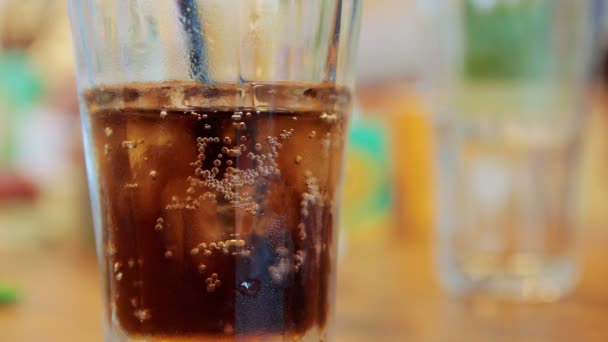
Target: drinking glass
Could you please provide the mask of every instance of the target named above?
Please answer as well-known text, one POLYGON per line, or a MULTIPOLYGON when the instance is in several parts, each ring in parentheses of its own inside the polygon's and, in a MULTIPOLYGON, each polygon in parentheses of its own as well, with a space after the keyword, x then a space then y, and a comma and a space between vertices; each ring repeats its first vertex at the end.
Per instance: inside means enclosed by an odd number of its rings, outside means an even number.
POLYGON ((440 279, 449 292, 456 294, 483 294, 508 298, 552 301, 573 290, 579 272, 577 238, 578 161, 581 154, 581 135, 583 124, 582 95, 586 83, 592 33, 590 1, 548 0, 522 1, 494 0, 490 1, 456 0, 434 7, 430 3, 424 10, 434 16, 442 60, 434 66, 431 77, 434 81, 434 124, 437 140, 437 262, 440 279))
POLYGON ((350 113, 354 63, 361 9, 357 0, 174 0, 70 0, 70 6, 80 88, 84 139, 99 259, 103 276, 105 341, 325 341, 331 339, 336 263, 337 215, 344 145, 350 113))

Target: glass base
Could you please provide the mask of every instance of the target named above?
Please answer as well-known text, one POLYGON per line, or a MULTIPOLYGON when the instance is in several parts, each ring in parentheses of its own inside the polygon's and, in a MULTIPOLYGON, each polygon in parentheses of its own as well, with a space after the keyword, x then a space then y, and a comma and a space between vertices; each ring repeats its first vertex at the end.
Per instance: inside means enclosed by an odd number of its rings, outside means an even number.
POLYGON ((128 336, 122 332, 107 332, 104 341, 109 342, 212 342, 292 342, 326 342, 331 341, 326 332, 315 329, 307 332, 305 335, 283 334, 278 335, 274 334, 270 335, 246 335, 242 334, 234 335, 202 335, 176 336, 174 335, 170 336, 166 335, 160 336, 128 336))
POLYGON ((500 299, 531 302, 551 302, 556 301, 571 293, 574 289, 578 279, 576 260, 572 255, 548 257, 544 255, 521 254, 510 257, 508 263, 501 261, 500 265, 487 255, 476 255, 472 257, 443 262, 440 269, 440 280, 447 291, 453 296, 469 296, 494 297, 500 299))

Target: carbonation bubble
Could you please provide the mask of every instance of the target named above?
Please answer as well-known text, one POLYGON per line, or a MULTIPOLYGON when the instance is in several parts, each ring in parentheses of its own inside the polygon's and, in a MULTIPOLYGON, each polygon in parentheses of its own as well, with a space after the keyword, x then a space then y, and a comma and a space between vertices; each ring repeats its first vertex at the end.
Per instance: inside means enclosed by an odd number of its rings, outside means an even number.
POLYGON ((311 131, 308 136, 308 137, 312 139, 313 138, 316 136, 316 131, 311 131))
POLYGON ((171 250, 167 250, 166 252, 165 250, 164 256, 168 259, 172 258, 174 254, 171 250))
POLYGON ((113 131, 110 127, 106 127, 104 131, 106 136, 108 137, 112 136, 113 132, 113 131))
POLYGON ((151 170, 149 174, 150 178, 151 177, 154 181, 158 175, 158 172, 154 170, 151 170))
POLYGON ((232 141, 230 137, 224 137, 223 141, 225 145, 226 144, 231 144, 232 141))
POLYGON ((160 117, 164 119, 168 114, 166 110, 162 110, 160 113, 160 117))
POLYGON ((201 264, 197 266, 199 267, 197 268, 199 273, 204 273, 206 271, 207 267, 205 264, 201 264))
POLYGON ((296 156, 295 161, 296 164, 300 164, 302 161, 302 157, 300 156, 296 156))
POLYGON ((260 143, 256 143, 254 147, 257 152, 260 152, 262 149, 262 145, 260 143))
POLYGON ((200 251, 199 248, 193 248, 190 252, 190 254, 194 256, 194 255, 198 255, 200 251))

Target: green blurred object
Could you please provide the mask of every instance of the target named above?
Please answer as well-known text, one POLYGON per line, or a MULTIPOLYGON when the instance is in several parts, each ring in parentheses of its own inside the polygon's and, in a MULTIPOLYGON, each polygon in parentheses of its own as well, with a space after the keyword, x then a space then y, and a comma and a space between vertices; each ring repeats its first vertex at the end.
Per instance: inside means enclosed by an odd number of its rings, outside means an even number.
POLYGON ((0 284, 0 305, 6 305, 15 303, 18 299, 18 294, 16 289, 15 288, 0 284))
POLYGON ((552 7, 553 0, 518 1, 492 0, 466 0, 464 4, 465 56, 464 67, 466 75, 471 79, 500 79, 504 80, 521 79, 536 79, 549 76, 554 65, 553 60, 548 54, 552 51, 549 47, 552 43, 551 36, 551 20, 553 16, 552 7))
POLYGON ((342 217, 342 221, 347 229, 356 229, 371 226, 376 222, 391 215, 392 196, 389 176, 390 164, 388 149, 389 148, 387 127, 376 116, 370 115, 356 116, 350 131, 348 150, 346 163, 342 217))
POLYGON ((15 141, 14 135, 15 129, 25 117, 29 110, 40 100, 42 93, 42 82, 40 78, 33 69, 27 55, 23 52, 15 51, 0 54, 0 166, 8 164, 15 159, 16 151, 15 141))

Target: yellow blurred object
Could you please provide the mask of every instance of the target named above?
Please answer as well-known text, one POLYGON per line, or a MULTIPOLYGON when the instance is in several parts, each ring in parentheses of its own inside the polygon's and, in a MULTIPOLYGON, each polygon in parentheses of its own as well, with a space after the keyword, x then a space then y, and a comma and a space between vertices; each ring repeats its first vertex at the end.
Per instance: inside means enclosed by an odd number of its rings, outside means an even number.
POLYGON ((394 161, 394 176, 396 187, 396 202, 395 207, 397 219, 397 228, 402 234, 415 239, 428 240, 432 234, 434 210, 433 205, 433 136, 430 116, 420 98, 414 92, 407 92, 391 105, 390 111, 392 123, 392 142, 394 161))

